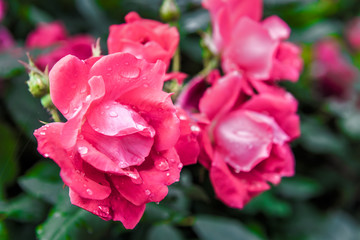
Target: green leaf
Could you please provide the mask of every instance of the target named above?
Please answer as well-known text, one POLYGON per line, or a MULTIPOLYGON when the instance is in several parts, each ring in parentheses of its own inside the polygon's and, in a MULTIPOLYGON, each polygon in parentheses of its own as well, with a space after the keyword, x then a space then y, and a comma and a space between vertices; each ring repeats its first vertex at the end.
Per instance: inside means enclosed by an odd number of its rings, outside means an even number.
POLYGON ((243 210, 244 212, 255 213, 261 212, 269 216, 282 217, 286 217, 290 215, 291 213, 291 208, 289 204, 285 201, 283 201, 274 196, 272 191, 267 191, 258 196, 254 198, 247 204, 243 210))
POLYGON ((49 161, 45 162, 46 161, 38 163, 27 172, 26 175, 19 178, 18 181, 19 184, 23 190, 33 196, 41 199, 45 201, 50 203, 55 204, 58 198, 59 193, 62 191, 63 184, 59 176, 59 169, 55 163, 49 161))
POLYGON ((78 207, 71 205, 70 202, 67 191, 64 190, 58 199, 57 204, 52 210, 47 220, 43 223, 37 227, 37 237, 41 240, 51 240, 74 239, 104 239, 103 237, 107 232, 110 222, 105 221, 97 216, 90 213, 78 207))
POLYGON ((3 187, 7 184, 13 182, 17 174, 18 168, 17 170, 16 151, 16 139, 12 130, 10 127, 2 123, 0 123, 0 164, 1 165, 0 172, 0 188, 3 187))
POLYGON ((170 225, 155 225, 157 226, 153 226, 149 231, 147 240, 169 240, 167 239, 176 240, 180 240, 184 239, 181 234, 181 232, 177 230, 177 229, 170 225))
POLYGON ((7 78, 15 76, 18 73, 25 70, 23 66, 17 61, 21 59, 21 60, 25 61, 25 54, 24 52, 19 50, 20 49, 9 49, 11 50, 1 52, 0 57, 0 77, 3 78, 7 78))
POLYGON ((6 227, 5 222, 0 222, 0 239, 5 240, 9 240, 9 236, 8 231, 6 227))
POLYGON ((232 240, 258 240, 260 239, 251 232, 239 222, 235 220, 227 218, 219 217, 207 216, 203 215, 197 217, 196 221, 193 228, 196 233, 201 240, 217 240, 221 239, 232 240))
POLYGON ((282 195, 286 197, 291 198, 302 200, 306 200, 319 195, 322 193, 322 189, 320 184, 313 180, 309 178, 301 177, 297 176, 292 178, 287 179, 283 179, 283 180, 276 190, 282 195))
POLYGON ((351 216, 344 212, 335 212, 329 216, 326 220, 322 222, 320 231, 313 233, 311 233, 308 239, 311 240, 339 240, 337 239, 346 240, 353 240, 360 239, 360 227, 359 223, 354 220, 351 216))
POLYGON ((337 135, 332 131, 323 123, 314 119, 307 118, 309 119, 303 119, 301 125, 301 130, 302 134, 300 140, 302 144, 305 148, 311 152, 316 153, 335 154, 340 155, 347 152, 347 146, 345 140, 339 135, 337 135))
POLYGON ((18 126, 26 133, 28 137, 34 140, 33 131, 43 125, 40 122, 40 120, 47 122, 51 121, 50 115, 46 111, 41 105, 40 100, 35 98, 31 95, 25 82, 27 78, 23 75, 19 77, 12 79, 11 84, 5 97, 5 102, 7 109, 18 126))
POLYGON ((39 222, 45 215, 46 207, 44 203, 30 196, 26 195, 21 195, 15 198, 14 198, 9 201, 0 201, 0 215, 2 215, 6 218, 8 218, 22 222, 39 222))

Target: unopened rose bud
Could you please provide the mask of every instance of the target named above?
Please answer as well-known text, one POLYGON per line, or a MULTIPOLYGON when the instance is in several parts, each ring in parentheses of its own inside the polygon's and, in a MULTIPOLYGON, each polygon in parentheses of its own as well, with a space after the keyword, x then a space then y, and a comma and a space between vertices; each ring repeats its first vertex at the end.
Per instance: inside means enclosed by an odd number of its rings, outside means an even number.
POLYGON ((37 68, 37 67, 29 56, 28 55, 29 62, 28 64, 24 62, 20 61, 21 65, 22 63, 28 71, 29 73, 29 80, 26 82, 29 88, 29 90, 34 97, 42 97, 47 94, 49 93, 49 85, 48 72, 47 67, 44 72, 37 68))
POLYGON ((43 107, 47 109, 51 109, 55 108, 55 107, 52 102, 50 95, 51 94, 47 94, 41 97, 41 103, 43 107))
POLYGON ((180 15, 180 11, 175 1, 176 0, 164 0, 160 8, 160 16, 163 21, 167 22, 171 22, 176 21, 179 19, 180 15))

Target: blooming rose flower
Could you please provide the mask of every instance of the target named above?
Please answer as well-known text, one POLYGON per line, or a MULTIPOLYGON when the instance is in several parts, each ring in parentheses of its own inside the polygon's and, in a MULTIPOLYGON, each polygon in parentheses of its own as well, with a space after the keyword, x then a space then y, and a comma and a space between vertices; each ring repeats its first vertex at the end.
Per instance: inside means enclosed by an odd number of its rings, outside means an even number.
POLYGON ((208 125, 205 121, 199 124, 202 130, 200 134, 201 152, 199 160, 210 172, 210 179, 218 198, 228 205, 235 208, 241 208, 253 197, 270 188, 267 182, 278 184, 283 176, 292 176, 294 172, 294 159, 288 143, 300 134, 299 125, 299 118, 296 114, 297 102, 290 94, 283 91, 253 95, 250 100, 244 91, 247 87, 243 78, 238 72, 232 72, 214 82, 212 86, 206 90, 199 103, 199 111, 211 121, 208 125))
POLYGON ((179 180, 179 174, 183 164, 181 163, 175 147, 180 135, 179 119, 176 115, 177 111, 170 98, 171 94, 162 91, 164 74, 167 66, 162 62, 150 63, 143 59, 138 59, 129 53, 116 53, 101 57, 93 58, 83 61, 76 57, 69 55, 61 59, 50 71, 50 94, 54 104, 67 119, 66 123, 50 123, 36 130, 34 134, 38 141, 38 150, 43 156, 51 158, 60 166, 61 170, 60 174, 64 182, 70 189, 70 198, 72 203, 87 210, 103 219, 121 221, 126 228, 134 228, 144 212, 146 203, 161 201, 167 194, 168 190, 167 186, 179 180))
POLYGON ((35 62, 38 67, 43 70, 48 66, 50 70, 55 63, 65 56, 69 54, 76 56, 83 60, 88 58, 92 56, 92 46, 95 41, 94 38, 88 35, 79 35, 72 37, 67 37, 66 30, 62 23, 58 22, 54 22, 50 23, 43 23, 38 26, 34 31, 29 34, 26 40, 26 47, 31 48, 46 48, 50 47, 54 48, 47 53, 41 54, 37 57, 35 62))
POLYGON ((272 16, 266 19, 262 22, 259 22, 262 14, 262 0, 242 0, 238 1, 232 0, 223 1, 219 0, 204 0, 203 4, 210 12, 213 28, 213 38, 216 48, 222 59, 222 66, 226 74, 235 70, 243 73, 244 77, 251 81, 260 80, 276 80, 287 79, 293 81, 298 80, 299 74, 302 68, 302 61, 300 57, 300 49, 295 45, 288 42, 283 42, 290 36, 290 29, 286 23, 276 16, 272 16))
POLYGON ((320 41, 314 45, 314 62, 312 68, 312 73, 313 77, 317 80, 318 88, 319 92, 324 96, 331 96, 340 99, 345 99, 349 97, 354 86, 354 82, 356 79, 357 72, 356 68, 343 57, 339 46, 335 40, 329 38, 324 40, 320 41))
POLYGON ((132 54, 139 58, 143 58, 152 63, 154 63, 158 60, 162 60, 168 66, 171 59, 175 52, 179 42, 179 34, 176 27, 171 27, 167 24, 164 24, 157 21, 147 19, 143 19, 135 12, 131 12, 125 16, 126 23, 118 25, 114 25, 110 26, 110 33, 107 42, 109 53, 122 52, 127 52, 132 54))

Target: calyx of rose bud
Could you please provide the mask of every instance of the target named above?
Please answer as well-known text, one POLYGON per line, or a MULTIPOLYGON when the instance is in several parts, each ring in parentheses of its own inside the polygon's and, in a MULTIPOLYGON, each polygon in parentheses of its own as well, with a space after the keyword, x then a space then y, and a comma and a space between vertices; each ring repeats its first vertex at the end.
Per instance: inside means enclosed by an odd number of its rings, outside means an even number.
POLYGON ((180 11, 175 1, 176 0, 164 0, 160 8, 160 16, 163 21, 168 22, 174 22, 178 20, 180 16, 180 11))
POLYGON ((49 84, 48 69, 46 68, 44 72, 39 69, 34 63, 30 57, 31 56, 28 56, 29 62, 28 64, 23 62, 21 62, 29 72, 29 80, 26 82, 29 88, 30 93, 35 97, 41 98, 49 93, 49 84))

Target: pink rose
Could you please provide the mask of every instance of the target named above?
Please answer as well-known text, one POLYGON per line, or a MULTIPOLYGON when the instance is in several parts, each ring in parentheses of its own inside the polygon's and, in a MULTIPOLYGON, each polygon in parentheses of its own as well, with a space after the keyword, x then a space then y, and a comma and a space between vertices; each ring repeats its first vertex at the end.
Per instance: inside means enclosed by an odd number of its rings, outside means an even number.
POLYGON ((168 190, 167 186, 179 180, 179 175, 182 165, 175 148, 180 134, 179 119, 176 115, 177 111, 170 98, 171 94, 162 91, 164 74, 167 66, 162 62, 149 63, 143 59, 138 59, 129 53, 116 53, 101 57, 93 58, 83 61, 74 56, 68 55, 55 64, 50 73, 50 94, 53 102, 68 121, 64 123, 50 123, 36 130, 34 134, 38 141, 38 150, 43 156, 51 158, 60 166, 61 170, 60 174, 64 182, 70 189, 70 198, 72 203, 97 215, 103 219, 121 221, 126 228, 134 228, 139 221, 144 212, 146 203, 161 201, 167 194, 168 190))
POLYGON ((336 41, 332 39, 324 39, 314 45, 314 60, 312 68, 312 73, 313 77, 317 80, 318 89, 321 94, 325 96, 331 96, 340 99, 344 99, 348 98, 353 90, 355 79, 356 81, 357 72, 356 68, 350 63, 342 56, 340 47, 336 41))
POLYGON ((300 57, 300 49, 295 45, 284 41, 290 36, 290 29, 286 23, 277 16, 272 16, 260 22, 262 11, 262 0, 241 0, 237 1, 233 0, 224 1, 218 0, 207 0, 202 3, 210 12, 213 28, 213 40, 217 50, 222 59, 222 67, 226 73, 237 71, 241 72, 247 80, 253 81, 262 80, 278 80, 287 79, 293 81, 297 81, 302 67, 302 61, 300 57))
POLYGON ((270 188, 268 182, 278 184, 283 176, 292 176, 294 172, 294 159, 289 145, 290 141, 299 136, 300 132, 299 125, 299 118, 296 114, 297 102, 290 94, 280 90, 269 93, 254 95, 248 100, 248 96, 244 91, 247 87, 243 78, 238 72, 232 72, 214 82, 212 86, 208 88, 200 100, 199 107, 200 114, 204 114, 210 121, 209 125, 204 121, 199 124, 202 130, 200 136, 201 152, 199 160, 210 172, 210 178, 218 198, 228 205, 235 208, 241 208, 253 197, 270 188))
POLYGON ((29 48, 44 48, 52 46, 52 45, 64 40, 67 38, 67 33, 64 25, 60 22, 55 21, 57 22, 47 23, 40 23, 35 30, 29 33, 27 37, 25 45, 29 48))
POLYGON ((176 27, 171 27, 167 24, 164 24, 153 20, 143 19, 135 12, 130 12, 125 18, 126 23, 118 25, 114 25, 110 26, 110 33, 107 41, 109 53, 122 52, 128 52, 139 58, 144 58, 149 62, 154 63, 158 60, 162 60, 168 66, 175 52, 179 42, 179 34, 176 27))
POLYGON ((68 37, 65 28, 62 23, 58 22, 53 22, 51 23, 43 23, 38 26, 34 31, 29 34, 26 40, 26 47, 31 48, 46 48, 51 47, 52 49, 48 53, 40 54, 36 59, 36 65, 43 71, 47 65, 51 69, 55 63, 65 56, 69 54, 73 55, 83 60, 88 58, 92 56, 92 46, 95 42, 94 38, 88 35, 79 35, 72 37, 68 37))

